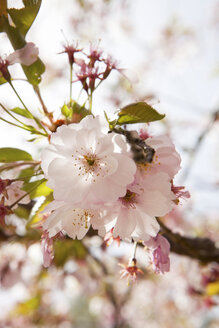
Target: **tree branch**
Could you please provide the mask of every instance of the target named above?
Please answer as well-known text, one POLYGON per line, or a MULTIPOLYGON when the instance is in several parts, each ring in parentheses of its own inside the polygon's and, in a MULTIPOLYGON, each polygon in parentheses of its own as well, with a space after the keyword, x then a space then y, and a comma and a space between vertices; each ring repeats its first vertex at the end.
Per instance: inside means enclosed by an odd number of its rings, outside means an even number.
MULTIPOLYGON (((161 220, 162 219, 157 218, 161 228, 161 232, 164 237, 168 240, 171 246, 171 252, 198 260, 204 264, 215 262, 219 263, 219 249, 211 239, 207 238, 192 237, 182 236, 180 234, 172 232, 161 220)), ((4 232, 4 230, 0 229, 0 242, 7 242, 11 241, 25 243, 30 243, 35 242, 40 240, 40 235, 39 231, 32 229, 24 236, 20 236, 13 234, 4 232)), ((87 236, 93 236, 97 235, 97 232, 91 228, 90 229, 87 236)))
POLYGON ((165 226, 161 219, 157 218, 158 221, 161 227, 161 232, 163 236, 167 238, 171 246, 171 251, 177 254, 182 255, 196 259, 204 263, 216 262, 219 263, 219 248, 217 248, 215 244, 211 239, 207 238, 192 237, 182 236, 180 234, 172 232, 169 228, 165 226))

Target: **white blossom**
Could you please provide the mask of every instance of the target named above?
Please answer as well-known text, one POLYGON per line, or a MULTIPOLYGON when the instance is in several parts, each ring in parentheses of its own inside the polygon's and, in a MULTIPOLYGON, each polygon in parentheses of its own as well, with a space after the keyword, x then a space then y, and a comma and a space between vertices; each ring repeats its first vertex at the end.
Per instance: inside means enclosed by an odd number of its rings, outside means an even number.
POLYGON ((109 204, 102 212, 100 218, 93 218, 92 225, 94 229, 98 229, 100 235, 104 235, 113 228, 113 236, 116 237, 118 236, 123 239, 146 240, 157 235, 160 228, 155 216, 163 216, 173 209, 175 196, 171 190, 171 184, 169 180, 169 177, 166 173, 161 172, 151 175, 142 176, 142 174, 138 173, 135 182, 127 187, 127 191, 125 196, 119 198, 117 202, 109 204))
POLYGON ((90 219, 95 215, 94 211, 88 209, 74 208, 71 204, 67 204, 61 201, 53 201, 45 208, 44 212, 49 214, 45 221, 43 225, 43 230, 48 232, 49 239, 51 238, 60 232, 63 232, 73 239, 77 238, 78 239, 82 239, 85 235, 89 229, 90 225, 90 219))
POLYGON ((147 163, 143 165, 142 164, 142 168, 146 173, 151 174, 158 172, 165 172, 169 175, 170 179, 173 179, 177 172, 179 171, 180 167, 181 159, 179 155, 176 151, 175 147, 171 140, 169 136, 165 135, 161 135, 163 136, 155 137, 150 137, 145 140, 148 145, 152 147, 155 151, 155 154, 152 163, 147 163))
POLYGON ((120 197, 125 196, 127 185, 133 182, 136 170, 136 166, 129 151, 130 149, 123 136, 113 133, 107 134, 108 130, 108 124, 99 117, 94 118, 91 116, 87 116, 78 124, 63 125, 51 136, 51 144, 42 152, 42 168, 48 181, 47 185, 54 190, 54 198, 57 200, 62 200, 78 207, 84 208, 100 204, 104 202, 115 201, 120 197))

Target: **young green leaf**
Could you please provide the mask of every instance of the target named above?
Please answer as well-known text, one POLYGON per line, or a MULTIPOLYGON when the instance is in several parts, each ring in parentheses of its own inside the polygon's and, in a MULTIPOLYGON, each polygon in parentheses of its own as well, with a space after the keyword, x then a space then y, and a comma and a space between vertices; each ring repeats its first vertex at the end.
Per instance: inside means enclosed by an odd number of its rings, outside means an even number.
POLYGON ((146 103, 144 102, 137 102, 139 103, 134 103, 126 106, 121 109, 119 113, 118 112, 119 117, 116 123, 120 125, 127 124, 142 123, 146 123, 163 119, 166 116, 163 114, 159 114, 156 110, 146 103))
POLYGON ((73 112, 73 114, 79 114, 81 117, 81 119, 88 115, 90 115, 90 111, 85 108, 84 106, 81 106, 75 101, 74 100, 70 106, 73 112))
POLYGON ((23 179, 26 182, 28 182, 33 175, 35 174, 35 170, 34 167, 29 167, 24 169, 20 172, 19 177, 19 178, 23 179))
POLYGON ((62 114, 67 118, 68 117, 72 115, 70 115, 72 111, 73 110, 69 110, 71 109, 65 104, 64 104, 61 109, 62 114))
POLYGON ((7 11, 12 19, 16 27, 17 27, 24 37, 30 28, 37 15, 41 5, 42 0, 29 1, 31 0, 23 0, 24 8, 18 9, 13 8, 11 9, 7 9, 7 11))
POLYGON ((29 82, 30 83, 35 86, 36 85, 38 85, 41 81, 41 76, 45 71, 45 66, 42 61, 41 61, 39 57, 32 65, 28 66, 22 65, 23 70, 29 82))
POLYGON ((16 107, 12 109, 11 110, 11 111, 21 116, 28 118, 32 118, 32 115, 25 109, 17 107, 16 107))
POLYGON ((46 186, 46 181, 43 179, 35 181, 27 183, 23 186, 22 190, 25 190, 26 192, 30 192, 28 191, 32 190, 29 195, 30 198, 33 199, 37 197, 43 196, 47 196, 51 194, 53 190, 46 186), (36 188, 33 187, 37 186, 36 187, 36 188))
POLYGON ((15 208, 13 212, 20 218, 24 218, 24 219, 28 220, 28 219, 30 215, 30 213, 35 202, 32 203, 34 204, 29 204, 33 206, 31 206, 24 205, 20 204, 16 209, 15 208))
POLYGON ((0 162, 3 163, 7 163, 17 161, 29 161, 33 160, 32 156, 27 152, 23 150, 15 148, 3 147, 5 148, 0 148, 0 162))

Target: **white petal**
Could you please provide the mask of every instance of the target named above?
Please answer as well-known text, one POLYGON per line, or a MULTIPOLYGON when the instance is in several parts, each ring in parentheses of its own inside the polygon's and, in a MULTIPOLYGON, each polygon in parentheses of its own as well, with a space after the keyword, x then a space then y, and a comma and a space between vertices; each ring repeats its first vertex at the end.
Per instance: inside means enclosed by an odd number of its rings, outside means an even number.
POLYGON ((125 237, 129 238, 134 230, 136 226, 136 219, 135 215, 134 210, 129 211, 129 209, 123 208, 122 207, 120 211, 118 214, 116 224, 114 227, 113 233, 114 237, 120 236, 120 238, 124 239, 125 237))

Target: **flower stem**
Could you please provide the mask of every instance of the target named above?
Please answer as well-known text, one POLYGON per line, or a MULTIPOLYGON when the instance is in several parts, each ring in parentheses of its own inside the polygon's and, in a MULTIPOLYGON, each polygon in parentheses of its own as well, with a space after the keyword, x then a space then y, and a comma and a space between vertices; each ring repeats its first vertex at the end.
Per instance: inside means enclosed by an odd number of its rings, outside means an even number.
POLYGON ((5 106, 3 106, 0 102, 0 105, 6 113, 10 116, 15 120, 25 126, 25 124, 14 116, 9 110, 7 110, 5 106))
POLYGON ((40 134, 44 136, 48 137, 48 134, 46 130, 39 120, 35 117, 34 116, 29 110, 26 105, 25 105, 23 101, 14 87, 11 81, 9 83, 16 95, 24 107, 30 115, 31 118, 36 122, 38 126, 44 130, 45 134, 38 132, 38 134, 40 134))
POLYGON ((74 65, 70 64, 70 101, 69 102, 71 107, 72 99, 72 81, 73 67, 72 66, 74 65))
POLYGON ((37 95, 42 107, 44 113, 48 118, 50 117, 50 113, 49 113, 47 108, 42 98, 40 91, 39 86, 33 86, 34 90, 36 94, 37 95))
POLYGON ((1 166, 0 167, 0 172, 4 171, 5 170, 9 170, 16 167, 29 165, 34 166, 40 165, 41 161, 27 161, 23 162, 13 162, 5 164, 1 166))
MULTIPOLYGON (((1 120, 9 124, 20 128, 26 131, 30 131, 30 128, 23 126, 21 126, 12 122, 9 121, 1 117, 0 116, 0 120, 1 120)), ((41 135, 47 137, 48 137, 48 133, 43 133, 39 131, 35 130, 34 129, 34 134, 41 135)))
POLYGON ((131 261, 135 260, 136 256, 136 254, 138 242, 134 242, 133 256, 132 257, 131 261))
POLYGON ((25 105, 23 101, 14 87, 12 83, 13 82, 9 82, 10 85, 16 95, 24 107, 30 114, 33 118, 33 116, 32 114, 28 109, 26 105, 25 105))
POLYGON ((93 93, 92 90, 89 96, 89 110, 91 114, 92 112, 92 99, 93 93))

